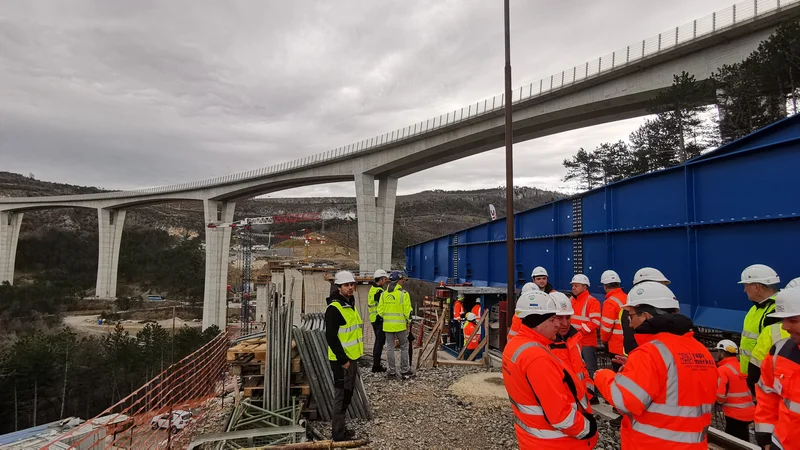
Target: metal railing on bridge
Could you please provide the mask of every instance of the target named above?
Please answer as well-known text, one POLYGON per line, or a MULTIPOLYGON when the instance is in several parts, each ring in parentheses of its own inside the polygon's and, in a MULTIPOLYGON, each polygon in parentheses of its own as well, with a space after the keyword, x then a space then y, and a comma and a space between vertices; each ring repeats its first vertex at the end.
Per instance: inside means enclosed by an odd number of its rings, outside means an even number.
MULTIPOLYGON (((642 61, 711 35, 797 5, 800 0, 746 0, 693 21, 632 44, 588 62, 570 68, 520 87, 512 91, 512 103, 524 102, 574 85, 642 61)), ((90 200, 161 194, 191 190, 239 182, 297 170, 355 156, 403 141, 417 138, 430 132, 466 122, 477 117, 501 113, 505 104, 504 93, 408 126, 332 150, 271 166, 221 177, 186 183, 131 191, 81 195, 82 199, 90 200)))

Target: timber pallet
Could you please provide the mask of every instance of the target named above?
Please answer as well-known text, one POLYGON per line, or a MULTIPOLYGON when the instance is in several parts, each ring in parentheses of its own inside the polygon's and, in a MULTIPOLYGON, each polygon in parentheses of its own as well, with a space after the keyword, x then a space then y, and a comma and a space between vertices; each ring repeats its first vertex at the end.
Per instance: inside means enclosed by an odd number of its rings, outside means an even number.
POLYGON ((251 361, 264 362, 266 359, 266 342, 254 343, 249 343, 245 341, 227 350, 227 361, 236 362, 240 360, 249 358, 249 355, 253 355, 251 361))

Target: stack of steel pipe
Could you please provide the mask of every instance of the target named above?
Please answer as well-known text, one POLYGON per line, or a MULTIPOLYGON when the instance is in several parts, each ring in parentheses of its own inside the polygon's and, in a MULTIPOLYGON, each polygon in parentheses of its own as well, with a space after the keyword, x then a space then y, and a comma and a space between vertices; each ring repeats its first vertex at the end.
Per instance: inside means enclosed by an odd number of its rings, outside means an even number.
MULTIPOLYGON (((312 394, 316 401, 318 414, 325 421, 331 420, 334 404, 334 397, 333 376, 328 358, 328 348, 324 331, 324 315, 320 313, 306 314, 302 319, 302 328, 294 328, 294 337, 310 386, 312 394)), ((347 413, 347 417, 369 420, 373 418, 372 408, 363 386, 360 376, 356 381, 352 401, 347 413)))
POLYGON ((294 302, 291 300, 283 302, 270 302, 265 319, 266 323, 265 335, 267 348, 264 371, 264 387, 263 408, 272 411, 282 409, 290 405, 292 401, 290 394, 290 381, 291 371, 293 312, 294 302))

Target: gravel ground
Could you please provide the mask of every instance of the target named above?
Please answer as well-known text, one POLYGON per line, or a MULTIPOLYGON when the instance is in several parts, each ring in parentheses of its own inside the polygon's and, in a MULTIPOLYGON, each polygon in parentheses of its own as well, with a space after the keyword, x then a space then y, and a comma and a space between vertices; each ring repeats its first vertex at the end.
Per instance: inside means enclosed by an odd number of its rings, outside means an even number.
MULTIPOLYGON (((369 421, 348 421, 348 427, 356 431, 356 437, 370 440, 370 448, 377 449, 417 448, 422 449, 511 449, 518 448, 513 426, 513 415, 502 385, 502 377, 498 369, 443 367, 420 370, 414 378, 404 381, 387 379, 384 374, 374 374, 362 368, 365 389, 372 402, 376 419, 369 421)), ((619 450, 619 431, 601 418, 598 422, 601 435, 596 450, 619 450)), ((325 436, 330 436, 330 423, 314 422, 313 426, 325 436)))

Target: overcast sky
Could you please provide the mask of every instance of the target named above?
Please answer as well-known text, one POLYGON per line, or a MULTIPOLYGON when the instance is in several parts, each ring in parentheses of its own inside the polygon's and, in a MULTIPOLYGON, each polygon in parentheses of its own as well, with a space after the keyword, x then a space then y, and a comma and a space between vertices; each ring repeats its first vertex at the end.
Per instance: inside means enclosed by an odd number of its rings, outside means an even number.
MULTIPOLYGON (((501 0, 215 1, 31 1, 4 2, 0 12, 0 170, 34 174, 38 179, 114 189, 132 189, 197 180, 257 168, 321 152, 412 124, 498 94, 503 90, 503 17, 501 0)), ((513 85, 518 86, 543 78, 731 5, 732 0, 637 0, 593 1, 511 0, 513 85)), ((549 188, 563 187, 561 161, 581 147, 594 148, 598 143, 624 138, 642 122, 640 118, 568 132, 515 145, 515 184, 549 188)), ((429 189, 469 189, 505 185, 503 150, 498 149, 400 179, 400 194, 429 189)), ((354 195, 352 182, 284 191, 273 195, 354 195)))

